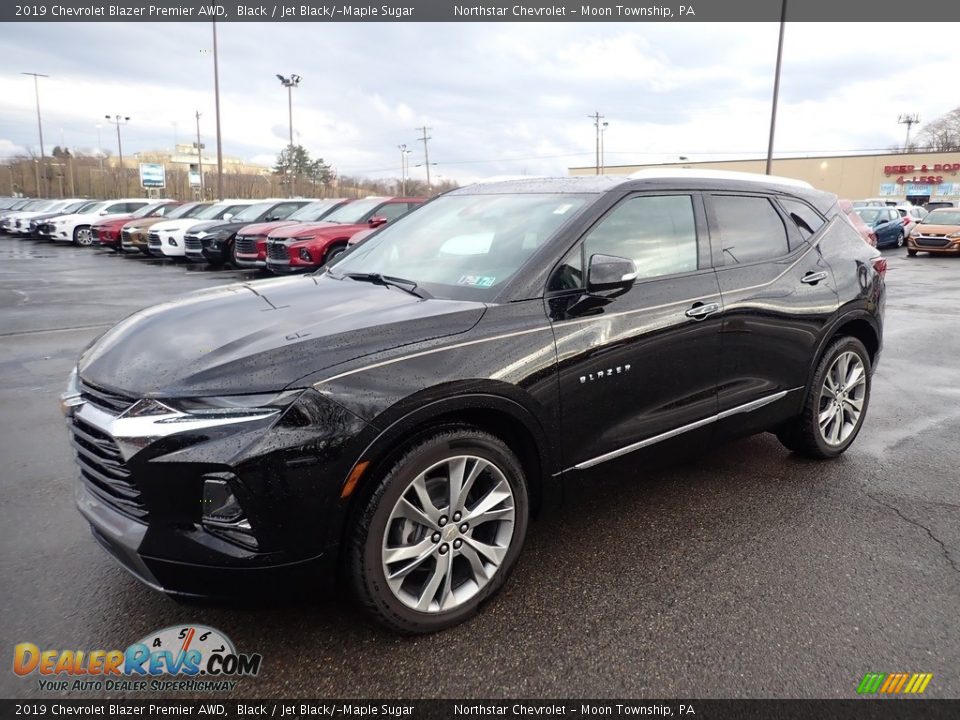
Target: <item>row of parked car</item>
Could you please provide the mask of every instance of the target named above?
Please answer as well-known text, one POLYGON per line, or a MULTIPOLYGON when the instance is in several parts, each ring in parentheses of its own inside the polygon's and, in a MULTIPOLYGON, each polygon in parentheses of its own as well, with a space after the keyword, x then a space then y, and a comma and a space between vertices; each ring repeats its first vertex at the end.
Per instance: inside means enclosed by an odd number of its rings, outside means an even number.
POLYGON ((923 207, 910 204, 898 204, 882 199, 851 201, 840 201, 848 215, 861 232, 868 234, 870 243, 877 247, 907 247, 908 256, 914 257, 919 252, 927 252, 931 254, 960 254, 960 211, 949 202, 939 202, 931 206, 923 207))
POLYGON ((418 197, 371 197, 360 199, 230 199, 214 202, 179 202, 169 199, 125 198, 103 201, 85 199, 27 200, 16 198, 0 199, 0 230, 14 236, 108 248, 116 252, 133 253, 205 263, 215 267, 231 265, 242 268, 263 268, 275 273, 303 272, 319 268, 379 227, 402 216, 426 201, 418 197))

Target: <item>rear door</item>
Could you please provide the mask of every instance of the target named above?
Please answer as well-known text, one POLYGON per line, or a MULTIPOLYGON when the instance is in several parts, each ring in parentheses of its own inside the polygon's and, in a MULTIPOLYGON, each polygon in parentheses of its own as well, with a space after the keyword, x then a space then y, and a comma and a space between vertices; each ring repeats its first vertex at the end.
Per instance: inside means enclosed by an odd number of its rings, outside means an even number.
POLYGON ((716 385, 721 309, 718 283, 711 265, 701 197, 694 192, 637 193, 623 198, 592 227, 555 270, 548 286, 547 304, 554 331, 558 357, 564 463, 581 469, 695 428, 716 413, 716 385), (639 276, 632 288, 620 296, 598 303, 584 293, 585 270, 592 255, 610 255, 633 259, 639 276))
POLYGON ((724 308, 718 390, 718 404, 720 413, 746 412, 783 399, 789 391, 804 387, 822 328, 839 303, 832 272, 815 247, 826 226, 823 218, 812 207, 798 200, 781 202, 761 193, 711 193, 706 198, 714 260, 724 308))

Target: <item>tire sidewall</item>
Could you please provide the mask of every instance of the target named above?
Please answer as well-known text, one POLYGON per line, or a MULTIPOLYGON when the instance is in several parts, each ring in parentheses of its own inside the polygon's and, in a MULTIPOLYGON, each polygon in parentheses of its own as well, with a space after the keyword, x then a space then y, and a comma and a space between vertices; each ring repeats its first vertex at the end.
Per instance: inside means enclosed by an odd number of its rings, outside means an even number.
POLYGON ((375 609, 396 629, 413 634, 437 631, 460 623, 474 615, 482 604, 502 587, 521 553, 525 539, 529 515, 527 485, 520 463, 506 445, 494 437, 478 431, 465 430, 445 433, 431 438, 403 456, 383 478, 365 510, 360 527, 365 530, 354 548, 361 555, 356 559, 362 564, 359 582, 375 609), (415 477, 429 467, 453 455, 474 455, 493 462, 503 473, 514 494, 515 518, 510 547, 495 576, 477 594, 461 607, 444 613, 423 613, 407 607, 393 593, 387 583, 382 564, 382 541, 387 522, 396 503, 415 477))
POLYGON ((832 457, 839 456, 854 442, 863 426, 869 407, 870 398, 872 391, 872 369, 870 359, 865 347, 857 338, 846 337, 831 345, 825 354, 816 372, 811 390, 812 395, 810 409, 813 414, 814 439, 819 449, 825 456, 832 457), (825 376, 839 355, 847 352, 855 352, 863 364, 866 384, 862 409, 856 425, 848 438, 838 445, 828 444, 822 436, 818 420, 820 404, 821 403, 825 376))

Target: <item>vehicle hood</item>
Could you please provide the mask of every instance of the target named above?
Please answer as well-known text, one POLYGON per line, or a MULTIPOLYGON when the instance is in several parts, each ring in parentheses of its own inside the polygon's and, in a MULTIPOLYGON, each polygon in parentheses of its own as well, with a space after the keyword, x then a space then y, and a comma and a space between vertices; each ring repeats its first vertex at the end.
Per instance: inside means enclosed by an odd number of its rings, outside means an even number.
POLYGON ((299 221, 282 220, 270 222, 250 224, 242 227, 242 233, 237 233, 247 236, 255 235, 258 236, 266 235, 275 230, 281 228, 300 224, 299 221))
POLYGON ((162 216, 151 216, 149 217, 139 218, 126 223, 126 228, 131 231, 142 231, 150 228, 163 220, 162 216))
POLYGON ((239 229, 247 227, 250 224, 246 222, 221 221, 215 221, 212 225, 202 228, 208 233, 215 233, 224 232, 228 234, 235 234, 239 229))
POLYGON ((190 218, 174 219, 166 219, 158 218, 156 223, 151 227, 155 230, 160 231, 186 231, 203 225, 210 221, 198 221, 190 218))
POLYGON ((916 233, 940 235, 948 235, 960 233, 960 225, 936 224, 918 223, 915 227, 916 233))
POLYGON ((349 236, 359 231, 370 227, 367 223, 351 224, 332 223, 320 221, 312 223, 302 223, 293 228, 284 228, 272 239, 292 239, 297 240, 328 236, 349 236))
POLYGON ((123 214, 121 215, 107 216, 103 219, 92 223, 91 227, 99 229, 115 229, 119 230, 123 225, 131 219, 131 214, 123 214))
POLYGON ((82 380, 115 392, 138 397, 170 398, 275 392, 293 386, 312 374, 370 354, 467 331, 479 321, 486 307, 481 303, 418 298, 396 288, 330 277, 324 273, 236 284, 202 291, 135 313, 105 333, 82 353, 78 368, 82 380))
POLYGON ((222 224, 222 220, 207 220, 186 225, 186 232, 195 233, 201 231, 210 232, 212 227, 222 224))

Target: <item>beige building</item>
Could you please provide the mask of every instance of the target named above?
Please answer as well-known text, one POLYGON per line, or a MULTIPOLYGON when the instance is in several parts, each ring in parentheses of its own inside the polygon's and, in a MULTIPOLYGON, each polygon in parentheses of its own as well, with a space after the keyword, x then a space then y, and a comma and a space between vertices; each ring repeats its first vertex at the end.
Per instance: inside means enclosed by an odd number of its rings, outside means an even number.
MULTIPOLYGON (((910 201, 917 205, 932 200, 948 200, 956 203, 960 202, 960 152, 925 152, 915 153, 833 156, 775 159, 772 164, 773 174, 807 181, 816 187, 852 200, 878 197, 910 201)), ((604 166, 604 172, 611 175, 628 174, 646 168, 690 168, 763 173, 765 169, 765 158, 754 159, 696 162, 686 162, 652 165, 604 166)), ((595 166, 569 168, 570 175, 591 175, 596 173, 595 166)))

